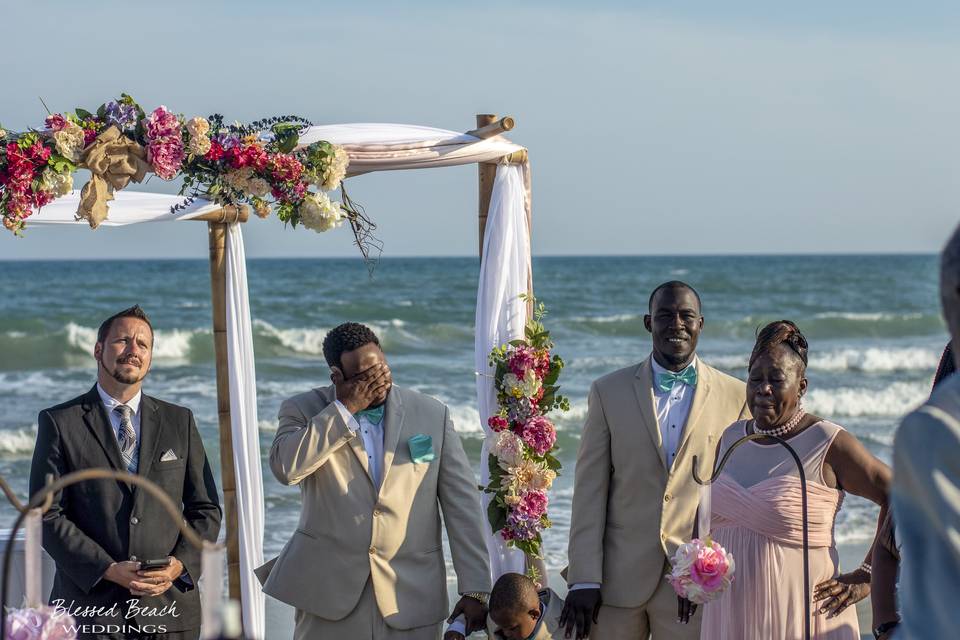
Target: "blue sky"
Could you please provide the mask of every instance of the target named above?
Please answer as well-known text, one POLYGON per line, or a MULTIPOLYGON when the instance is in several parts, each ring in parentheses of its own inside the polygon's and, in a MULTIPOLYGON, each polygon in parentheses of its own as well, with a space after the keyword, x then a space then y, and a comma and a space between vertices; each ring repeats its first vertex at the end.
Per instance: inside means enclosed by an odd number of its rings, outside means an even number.
MULTIPOLYGON (((218 112, 239 120, 296 112, 318 123, 378 121, 416 123, 458 130, 471 129, 476 112, 498 112, 518 119, 512 138, 530 149, 534 173, 534 251, 538 254, 628 254, 852 252, 934 252, 957 222, 960 91, 960 7, 951 2, 808 2, 787 7, 765 2, 605 2, 459 3, 170 2, 162 4, 107 1, 82 5, 64 2, 9 3, 4 9, 5 35, 5 64, 0 122, 11 129, 39 126, 45 114, 38 95, 54 110, 93 106, 125 90, 149 108, 161 103, 188 116, 218 112)), ((477 248, 475 167, 361 176, 350 181, 351 193, 378 223, 386 255, 472 255, 477 248)), ((197 222, 124 229, 29 229, 25 239, 0 236, 0 258, 204 257, 207 235, 197 222)), ((347 228, 322 235, 287 229, 275 220, 249 222, 245 229, 248 256, 348 256, 356 254, 347 228)), ((161 191, 172 188, 155 177, 145 188, 161 191)))

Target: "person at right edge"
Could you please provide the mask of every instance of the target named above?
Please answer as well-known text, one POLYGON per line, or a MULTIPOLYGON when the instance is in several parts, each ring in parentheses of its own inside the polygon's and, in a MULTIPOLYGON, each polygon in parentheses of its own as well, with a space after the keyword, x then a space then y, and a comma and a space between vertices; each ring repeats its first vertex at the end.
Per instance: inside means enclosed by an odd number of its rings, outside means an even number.
POLYGON ((688 284, 672 280, 655 288, 643 323, 652 336, 652 354, 641 362, 595 380, 589 393, 588 410, 576 463, 567 578, 570 588, 560 622, 568 637, 620 640, 698 639, 700 634, 700 613, 695 614, 688 624, 678 624, 677 596, 664 577, 669 570, 668 557, 690 537, 700 496, 692 474, 692 457, 697 456, 701 476, 710 477, 717 441, 728 424, 749 416, 744 383, 707 365, 695 355, 704 320, 699 294, 688 284))

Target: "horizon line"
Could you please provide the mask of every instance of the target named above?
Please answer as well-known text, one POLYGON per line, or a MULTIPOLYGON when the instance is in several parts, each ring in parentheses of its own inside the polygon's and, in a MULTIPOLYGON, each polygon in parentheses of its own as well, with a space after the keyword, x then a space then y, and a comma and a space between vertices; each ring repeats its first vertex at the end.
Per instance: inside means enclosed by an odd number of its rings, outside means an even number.
MULTIPOLYGON (((748 258, 781 257, 936 257, 940 252, 911 251, 839 252, 740 253, 675 253, 623 254, 590 254, 586 253, 554 254, 549 253, 532 255, 532 259, 543 258, 748 258)), ((105 257, 101 258, 81 257, 30 257, 8 258, 0 257, 0 263, 25 262, 123 262, 140 261, 144 262, 209 261, 207 257, 159 257, 105 257)), ((277 256, 247 256, 247 261, 266 260, 309 260, 313 261, 336 260, 364 260, 358 255, 322 256, 311 255, 277 256)), ((404 255, 381 256, 373 261, 408 259, 476 259, 480 257, 476 254, 410 254, 404 255)))

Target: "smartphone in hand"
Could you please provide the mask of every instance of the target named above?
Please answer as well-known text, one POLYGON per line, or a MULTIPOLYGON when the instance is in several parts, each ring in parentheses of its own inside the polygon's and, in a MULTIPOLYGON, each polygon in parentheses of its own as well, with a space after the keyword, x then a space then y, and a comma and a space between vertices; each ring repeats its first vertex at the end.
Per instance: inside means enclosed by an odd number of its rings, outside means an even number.
POLYGON ((140 571, 147 571, 159 569, 163 569, 171 565, 172 561, 170 557, 160 559, 144 560, 140 562, 140 571))

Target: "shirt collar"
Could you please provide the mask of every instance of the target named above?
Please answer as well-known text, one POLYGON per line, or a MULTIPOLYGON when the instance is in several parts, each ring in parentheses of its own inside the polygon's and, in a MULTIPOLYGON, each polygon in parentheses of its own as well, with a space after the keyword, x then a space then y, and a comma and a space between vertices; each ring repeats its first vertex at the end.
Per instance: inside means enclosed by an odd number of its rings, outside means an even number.
POLYGON ((99 395, 109 415, 118 405, 125 404, 130 407, 135 415, 139 413, 139 408, 142 397, 142 391, 138 391, 135 396, 125 403, 122 403, 108 394, 98 382, 96 386, 99 395))
MULTIPOLYGON (((655 356, 651 355, 650 360, 654 375, 654 376, 661 374, 670 372, 669 370, 658 363, 655 356)), ((692 367, 696 370, 698 369, 698 358, 695 354, 694 357, 690 364, 687 368, 692 367)))

